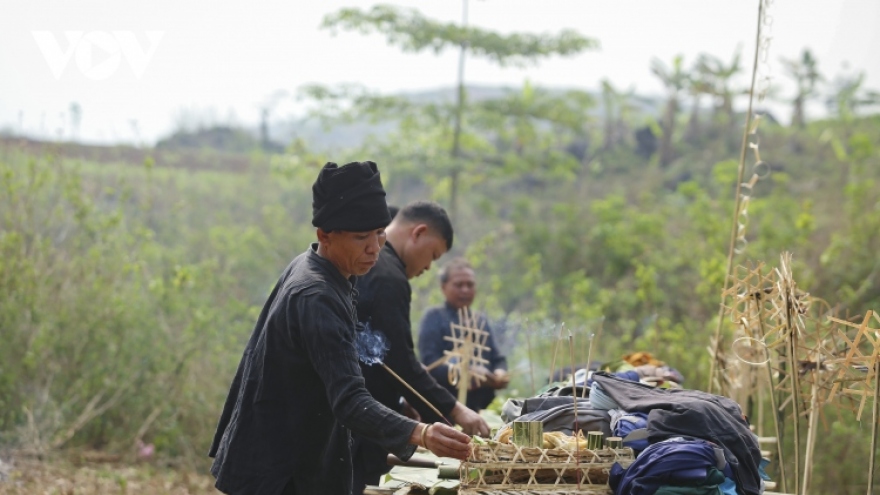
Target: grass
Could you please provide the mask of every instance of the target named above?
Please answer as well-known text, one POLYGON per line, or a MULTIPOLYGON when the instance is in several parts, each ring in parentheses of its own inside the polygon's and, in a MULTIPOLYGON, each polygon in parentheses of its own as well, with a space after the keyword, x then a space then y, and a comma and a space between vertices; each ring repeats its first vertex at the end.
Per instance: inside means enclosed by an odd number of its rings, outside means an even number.
POLYGON ((69 457, 47 460, 41 460, 25 457, 13 457, 11 462, 8 456, 4 456, 4 462, 0 466, 0 495, 85 495, 136 494, 167 495, 199 495, 220 493, 213 487, 214 479, 209 474, 149 463, 129 463, 101 453, 88 452, 69 457))

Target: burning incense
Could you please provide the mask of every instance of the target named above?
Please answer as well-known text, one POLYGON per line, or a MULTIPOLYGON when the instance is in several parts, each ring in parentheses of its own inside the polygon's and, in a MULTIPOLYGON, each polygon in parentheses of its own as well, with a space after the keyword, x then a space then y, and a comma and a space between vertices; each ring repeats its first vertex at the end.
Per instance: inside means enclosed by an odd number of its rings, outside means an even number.
POLYGON ((372 328, 369 322, 360 325, 356 332, 354 344, 358 355, 358 359, 363 363, 371 366, 376 364, 380 365, 423 402, 445 422, 451 426, 452 425, 441 412, 402 378, 383 362, 385 354, 389 348, 384 335, 379 331, 372 328))

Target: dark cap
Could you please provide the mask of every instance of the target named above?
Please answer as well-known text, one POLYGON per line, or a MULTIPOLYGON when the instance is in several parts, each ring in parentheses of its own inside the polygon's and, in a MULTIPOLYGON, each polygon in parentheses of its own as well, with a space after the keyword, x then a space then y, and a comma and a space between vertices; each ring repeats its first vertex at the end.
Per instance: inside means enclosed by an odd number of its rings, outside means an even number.
POLYGON ((329 162, 322 168, 317 179, 313 185, 313 225, 326 231, 339 230, 360 232, 373 230, 387 226, 392 221, 385 198, 386 194, 382 184, 377 165, 371 161, 349 163, 340 167, 335 163, 329 162))

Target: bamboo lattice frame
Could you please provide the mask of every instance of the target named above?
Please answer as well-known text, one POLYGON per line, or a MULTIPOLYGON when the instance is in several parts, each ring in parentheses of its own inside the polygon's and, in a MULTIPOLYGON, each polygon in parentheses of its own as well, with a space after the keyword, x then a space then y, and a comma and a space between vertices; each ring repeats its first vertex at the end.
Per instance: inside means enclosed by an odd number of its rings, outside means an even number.
POLYGON ((450 323, 451 336, 445 336, 444 340, 452 342, 454 348, 450 351, 444 351, 445 357, 445 362, 449 368, 449 383, 458 386, 463 396, 467 392, 471 377, 479 383, 486 380, 484 376, 477 374, 470 376, 470 369, 478 367, 484 367, 490 364, 488 360, 483 357, 483 353, 492 350, 486 345, 489 334, 484 328, 486 323, 484 319, 478 317, 468 308, 458 309, 459 323, 450 323))
MULTIPOLYGON (((736 327, 733 341, 728 346, 714 345, 718 352, 713 357, 719 368, 727 372, 716 376, 718 389, 742 405, 756 396, 762 401, 761 389, 767 386, 778 438, 780 431, 781 412, 789 408, 794 430, 795 493, 799 493, 799 479, 802 472, 804 491, 809 486, 819 418, 828 427, 824 412, 827 405, 839 415, 846 410, 853 412, 859 422, 870 398, 877 402, 877 367, 880 360, 880 327, 880 316, 869 310, 858 324, 832 316, 834 312, 827 304, 798 289, 792 275, 790 254, 786 253, 781 256, 779 268, 771 269, 761 263, 748 268, 740 266, 732 273, 730 287, 722 293, 722 311, 736 327), (801 471, 800 420, 803 416, 809 418, 803 466, 801 471)), ((785 475, 780 451, 780 471, 784 483, 785 475)))
POLYGON ((790 259, 784 259, 781 269, 769 270, 762 262, 750 268, 739 266, 735 272, 732 285, 724 294, 725 301, 724 312, 736 326, 735 340, 727 347, 729 354, 717 356, 718 361, 728 371, 722 382, 722 390, 732 396, 756 393, 757 380, 748 380, 746 368, 765 365, 770 368, 774 377, 783 377, 772 387, 785 396, 779 407, 784 407, 798 396, 800 416, 808 414, 814 406, 832 405, 855 412, 859 421, 875 380, 873 366, 880 358, 880 327, 880 316, 868 310, 859 324, 826 315, 812 315, 816 300, 797 289, 790 272, 790 259), (853 397, 858 397, 858 407, 850 406, 853 397), (799 375, 797 388, 793 383, 794 375, 799 375), (793 349, 795 360, 789 360, 793 349))

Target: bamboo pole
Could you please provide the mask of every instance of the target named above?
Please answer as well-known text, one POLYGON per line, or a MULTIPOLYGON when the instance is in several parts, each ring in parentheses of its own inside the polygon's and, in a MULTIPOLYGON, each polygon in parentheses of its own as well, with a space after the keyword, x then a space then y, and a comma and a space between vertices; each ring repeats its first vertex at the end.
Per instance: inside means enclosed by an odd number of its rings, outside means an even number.
MULTIPOLYGON (((768 395, 770 402, 776 439, 776 445, 780 477, 782 492, 787 492, 787 486, 783 448, 783 438, 782 427, 779 416, 780 415, 776 392, 773 381, 773 370, 770 350, 765 347, 766 357, 767 359, 766 364, 768 395)), ((764 304, 756 302, 755 304, 758 315, 757 320, 760 326, 760 337, 763 339, 766 335, 766 331, 764 327, 764 304)))
POLYGON ((811 475, 816 435, 817 424, 819 413, 817 374, 816 370, 812 370, 813 382, 811 388, 811 408, 810 412, 807 436, 807 442, 805 456, 802 489, 802 495, 807 495, 809 492, 809 487, 811 480, 811 475))
POLYGON ((876 464, 878 433, 878 420, 880 420, 880 402, 877 401, 880 399, 880 361, 874 362, 874 378, 875 384, 873 397, 874 401, 873 405, 872 426, 872 435, 868 475, 868 484, 867 495, 873 495, 874 477, 876 464))
MULTIPOLYGON (((799 493, 800 459, 800 407, 801 399, 800 394, 799 371, 797 356, 797 331, 792 320, 795 310, 794 306, 795 302, 792 299, 793 288, 788 286, 790 280, 786 278, 784 282, 785 305, 786 331, 788 335, 788 342, 789 378, 791 382, 792 392, 792 402, 794 426, 793 436, 794 446, 794 458, 795 468, 794 479, 795 483, 794 488, 794 493, 799 493)), ((786 273, 788 273, 788 267, 786 267, 786 273)))
POLYGON ((748 108, 746 114, 746 121, 743 132, 735 194, 735 204, 728 253, 728 257, 722 293, 722 300, 719 304, 718 321, 715 333, 714 347, 710 367, 708 389, 710 393, 714 390, 717 356, 719 355, 724 311, 724 295, 728 289, 732 272, 742 199, 741 193, 744 176, 746 156, 748 145, 748 135, 751 129, 756 78, 760 52, 763 20, 764 16, 764 0, 758 0, 758 16, 757 21, 756 44, 753 62, 748 108))
POLYGON ((777 440, 776 445, 779 463, 779 469, 782 491, 787 493, 787 487, 783 449, 782 442, 782 435, 781 424, 779 420, 779 414, 777 398, 773 385, 772 374, 772 368, 771 361, 768 361, 766 367, 768 384, 770 388, 768 395, 773 413, 774 426, 777 440))

